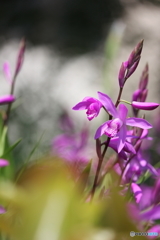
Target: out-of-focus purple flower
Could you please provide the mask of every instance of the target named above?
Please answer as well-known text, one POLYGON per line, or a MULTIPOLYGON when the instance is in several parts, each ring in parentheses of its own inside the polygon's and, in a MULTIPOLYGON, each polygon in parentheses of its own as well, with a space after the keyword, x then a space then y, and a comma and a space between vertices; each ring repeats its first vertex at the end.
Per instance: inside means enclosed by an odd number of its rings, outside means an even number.
POLYGON ((85 97, 82 101, 75 105, 72 109, 75 110, 86 110, 87 108, 87 113, 86 111, 87 117, 89 121, 98 116, 99 113, 102 106, 101 102, 98 100, 94 98, 89 97, 85 97))
POLYGON ((2 105, 14 102, 15 101, 15 97, 12 95, 3 95, 5 96, 1 96, 0 99, 0 105, 2 105))
POLYGON ((132 101, 132 107, 139 109, 146 110, 152 110, 156 109, 159 105, 158 103, 150 102, 142 102, 132 101))
POLYGON ((103 106, 107 111, 108 113, 114 117, 114 119, 112 120, 110 120, 102 124, 97 130, 95 135, 95 139, 99 138, 100 137, 104 134, 111 138, 114 137, 118 136, 119 141, 117 143, 118 153, 121 151, 124 146, 126 137, 126 135, 127 129, 125 125, 138 127, 144 129, 148 129, 152 128, 152 125, 145 120, 144 119, 136 118, 128 118, 127 120, 127 116, 128 110, 124 104, 121 104, 120 103, 118 111, 109 96, 103 93, 99 92, 98 91, 98 96, 103 106))
POLYGON ((138 203, 139 203, 142 196, 142 191, 140 187, 135 183, 131 183, 131 188, 135 198, 137 204, 138 203))
POLYGON ((9 165, 9 162, 5 159, 0 159, 0 167, 4 167, 9 165))
POLYGON ((0 205, 0 214, 2 214, 6 213, 6 211, 4 207, 0 205))
POLYGON ((12 77, 9 63, 7 62, 6 61, 3 65, 3 72, 7 81, 11 84, 12 84, 12 77))
POLYGON ((52 144, 52 148, 55 154, 71 163, 79 162, 84 163, 86 163, 90 160, 86 158, 85 151, 85 145, 82 144, 83 138, 85 143, 86 138, 85 140, 84 137, 76 135, 70 136, 72 135, 63 134, 54 138, 52 144), (82 139, 78 139, 81 137, 82 137, 82 139))
POLYGON ((115 138, 111 138, 109 143, 109 147, 110 147, 117 152, 120 158, 125 159, 123 160, 127 160, 128 156, 128 153, 131 153, 136 154, 136 152, 134 148, 131 143, 130 143, 126 141, 125 142, 123 149, 118 153, 117 145, 118 146, 119 139, 118 138, 120 137, 113 137, 115 138))
POLYGON ((143 174, 148 170, 152 175, 157 176, 158 174, 155 168, 143 157, 141 152, 138 152, 131 160, 128 164, 126 163, 122 163, 125 164, 123 165, 127 164, 126 168, 123 174, 123 178, 122 178, 125 183, 127 183, 131 181, 136 182, 139 178, 143 174))

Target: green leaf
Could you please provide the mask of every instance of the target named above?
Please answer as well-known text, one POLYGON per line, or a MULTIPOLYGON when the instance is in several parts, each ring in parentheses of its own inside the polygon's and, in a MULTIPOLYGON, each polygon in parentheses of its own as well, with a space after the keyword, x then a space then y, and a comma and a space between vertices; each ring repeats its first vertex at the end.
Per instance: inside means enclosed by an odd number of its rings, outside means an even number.
POLYGON ((20 139, 16 141, 13 145, 8 148, 7 149, 1 157, 2 158, 8 157, 7 156, 8 154, 14 150, 16 146, 20 143, 22 139, 20 139))

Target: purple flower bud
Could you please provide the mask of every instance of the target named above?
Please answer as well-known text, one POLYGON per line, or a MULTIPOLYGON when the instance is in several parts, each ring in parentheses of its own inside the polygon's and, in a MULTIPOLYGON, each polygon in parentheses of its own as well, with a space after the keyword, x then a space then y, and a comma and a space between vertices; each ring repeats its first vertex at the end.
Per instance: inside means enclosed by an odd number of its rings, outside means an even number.
POLYGON ((148 94, 148 89, 144 89, 142 93, 141 94, 140 100, 141 102, 145 102, 146 99, 148 94))
POLYGON ((137 63, 137 61, 140 57, 142 51, 143 45, 143 40, 141 40, 134 49, 130 55, 128 61, 128 68, 129 70, 136 61, 137 63))
POLYGON ((3 95, 5 96, 1 96, 0 99, 0 105, 2 105, 14 102, 15 101, 15 97, 12 95, 3 95))
POLYGON ((126 76, 126 79, 130 77, 134 72, 138 66, 140 59, 140 55, 137 60, 130 68, 126 76))
POLYGON ((139 102, 133 101, 132 103, 132 107, 144 110, 152 110, 156 109, 159 105, 158 103, 148 102, 139 102))
POLYGON ((21 44, 20 42, 20 47, 17 59, 17 61, 15 71, 15 75, 14 73, 15 77, 19 72, 22 66, 24 58, 25 48, 26 44, 25 39, 22 39, 21 44))
POLYGON ((121 67, 122 68, 120 68, 118 77, 119 81, 119 86, 122 88, 124 86, 125 80, 125 74, 127 67, 127 66, 123 61, 121 67))
POLYGON ((143 90, 146 89, 146 88, 148 84, 149 72, 148 74, 149 70, 148 64, 147 63, 143 71, 141 76, 139 85, 139 89, 143 90))
POLYGON ((133 93, 132 97, 132 101, 136 101, 140 98, 141 94, 141 91, 142 90, 138 89, 133 93))

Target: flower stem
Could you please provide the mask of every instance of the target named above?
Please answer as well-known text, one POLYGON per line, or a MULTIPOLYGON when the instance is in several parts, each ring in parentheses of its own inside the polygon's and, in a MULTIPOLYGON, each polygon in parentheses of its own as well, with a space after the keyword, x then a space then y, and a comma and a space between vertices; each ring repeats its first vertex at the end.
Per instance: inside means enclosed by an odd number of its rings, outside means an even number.
POLYGON ((131 102, 121 99, 120 98, 119 102, 123 102, 128 104, 131 105, 131 102))
MULTIPOLYGON (((92 201, 94 196, 98 181, 99 175, 103 161, 105 155, 108 148, 110 142, 110 138, 108 137, 104 148, 102 153, 100 157, 99 158, 98 164, 95 177, 92 189, 90 195, 90 201, 92 201)), ((123 88, 122 86, 119 90, 119 92, 115 106, 116 107, 117 107, 120 101, 121 96, 122 94, 123 88)), ((110 116, 109 114, 109 120, 113 119, 112 118, 111 114, 110 116)))
MULTIPOLYGON (((12 103, 9 103, 6 111, 6 115, 4 121, 4 126, 7 125, 7 124, 10 114, 12 103)), ((10 95, 13 95, 14 91, 15 83, 16 79, 16 75, 15 74, 12 80, 12 83, 11 88, 10 95)))
POLYGON ((121 96, 122 94, 123 88, 122 86, 119 90, 119 92, 117 100, 115 104, 115 107, 117 107, 120 101, 121 96))

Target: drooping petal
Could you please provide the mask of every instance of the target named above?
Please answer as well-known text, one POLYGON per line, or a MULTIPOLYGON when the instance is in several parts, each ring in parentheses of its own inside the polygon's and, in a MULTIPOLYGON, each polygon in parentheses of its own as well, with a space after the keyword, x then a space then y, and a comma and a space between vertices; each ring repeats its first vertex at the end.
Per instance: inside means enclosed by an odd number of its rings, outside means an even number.
POLYGON ((87 117, 89 121, 98 116, 99 112, 100 112, 100 108, 101 108, 99 104, 96 102, 93 103, 88 106, 88 109, 86 113, 87 115, 87 117))
MULTIPOLYGON (((118 137, 114 137, 116 138, 111 138, 109 143, 109 147, 113 149, 114 151, 118 152, 117 149, 118 141, 118 137)), ((127 160, 127 155, 124 150, 123 148, 119 154, 118 154, 120 158, 125 159, 123 160, 127 160)))
POLYGON ((155 220, 160 219, 160 205, 156 205, 158 206, 155 206, 149 210, 141 213, 141 215, 142 219, 149 220, 155 220))
POLYGON ((108 128, 108 123, 112 121, 111 119, 110 121, 108 121, 102 124, 97 130, 95 134, 95 137, 94 138, 96 139, 101 137, 105 132, 106 128, 108 128))
POLYGON ((132 191, 134 195, 136 202, 137 203, 139 203, 142 196, 142 191, 140 187, 135 183, 132 183, 131 186, 132 191))
POLYGON ((123 122, 127 121, 126 120, 127 115, 128 111, 127 107, 123 104, 120 104, 119 106, 119 110, 118 111, 119 117, 122 121, 123 122))
POLYGON ((2 105, 14 102, 15 101, 15 97, 12 95, 3 95, 5 96, 1 96, 0 99, 0 105, 2 105))
POLYGON ((90 102, 85 101, 81 101, 83 102, 80 102, 73 107, 72 109, 75 110, 83 110, 87 109, 90 104, 90 102))
POLYGON ((98 96, 100 101, 104 107, 105 107, 109 114, 116 118, 117 116, 118 118, 118 113, 116 108, 114 104, 109 96, 103 93, 99 92, 98 91, 98 96))
POLYGON ((136 153, 135 149, 131 143, 127 142, 126 141, 124 147, 124 151, 125 151, 129 153, 133 153, 136 154, 136 153))
POLYGON ((152 110, 156 109, 159 105, 158 103, 150 102, 139 102, 133 101, 132 103, 132 107, 143 110, 152 110))
POLYGON ((117 149, 118 147, 118 153, 122 150, 125 144, 126 136, 126 126, 124 125, 123 124, 118 134, 119 135, 119 139, 117 149))
POLYGON ((137 118, 131 117, 133 118, 130 118, 126 119, 126 125, 138 127, 144 129, 148 129, 152 128, 152 125, 147 121, 145 119, 137 118))

